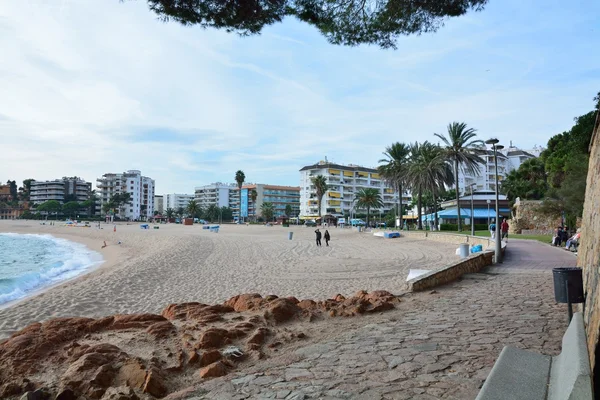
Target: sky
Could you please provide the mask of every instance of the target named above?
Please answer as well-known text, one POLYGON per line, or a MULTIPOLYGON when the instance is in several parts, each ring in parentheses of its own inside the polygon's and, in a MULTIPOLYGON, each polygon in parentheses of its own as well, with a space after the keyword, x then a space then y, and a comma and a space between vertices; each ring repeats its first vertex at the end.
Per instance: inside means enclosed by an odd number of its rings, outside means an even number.
POLYGON ((526 2, 519 0, 490 0, 485 10, 449 20, 435 33, 400 38, 394 51, 372 46, 346 47, 330 45, 313 27, 291 19, 265 29, 260 36, 243 38, 226 32, 159 21, 143 0, 27 0, 0 2, 0 181, 27 179, 46 180, 75 175, 94 183, 104 173, 136 169, 156 180, 156 193, 193 193, 194 187, 216 182, 233 182, 236 170, 244 170, 248 182, 299 186, 299 169, 324 159, 338 163, 375 167, 386 147, 394 142, 437 141, 432 134, 445 132, 450 121, 462 121, 477 129, 480 139, 495 137, 524 149, 543 144, 553 135, 569 129, 575 117, 593 110, 593 98, 600 90, 600 2, 593 0, 526 2))

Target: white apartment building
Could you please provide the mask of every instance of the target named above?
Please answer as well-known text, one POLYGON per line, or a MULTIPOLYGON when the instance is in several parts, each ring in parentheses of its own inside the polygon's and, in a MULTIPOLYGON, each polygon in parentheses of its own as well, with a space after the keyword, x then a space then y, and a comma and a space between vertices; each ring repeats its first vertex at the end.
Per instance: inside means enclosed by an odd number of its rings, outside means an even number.
POLYGON ((466 174, 461 171, 459 174, 459 186, 461 194, 465 194, 470 193, 470 185, 475 184, 472 191, 477 192, 495 193, 495 176, 498 175, 498 181, 500 184, 512 170, 518 169, 521 164, 527 160, 535 157, 533 154, 519 149, 511 145, 511 146, 498 152, 498 170, 496 174, 493 150, 486 150, 485 154, 481 155, 485 162, 479 166, 479 170, 477 174, 466 174))
MULTIPOLYGON (((375 188, 380 191, 384 206, 380 211, 386 213, 394 209, 398 204, 398 193, 387 185, 376 169, 368 168, 352 164, 342 165, 321 161, 316 164, 303 167, 300 171, 300 215, 304 217, 318 216, 319 212, 316 197, 316 190, 310 178, 320 175, 325 177, 329 187, 321 202, 321 215, 329 214, 349 216, 353 207, 356 194, 361 188, 375 188)), ((410 195, 404 194, 402 201, 404 205, 409 205, 411 201, 410 195)))
POLYGON ((164 195, 163 199, 164 203, 164 210, 170 209, 176 210, 180 208, 187 209, 190 200, 194 200, 196 195, 190 194, 177 194, 168 194, 164 195))
POLYGON ((81 202, 88 200, 91 194, 91 183, 76 177, 63 177, 63 178, 50 181, 35 181, 31 182, 30 201, 35 204, 40 204, 46 201, 55 200, 61 203, 71 200, 81 202))
POLYGON ((154 198, 154 211, 158 211, 161 215, 163 214, 165 209, 164 204, 164 199, 163 195, 155 195, 154 198))
MULTIPOLYGON (((153 179, 141 175, 141 171, 137 170, 128 170, 127 172, 121 173, 106 173, 102 177, 97 179, 97 186, 100 196, 102 204, 109 202, 111 196, 119 193, 128 192, 131 196, 131 203, 126 205, 122 209, 123 215, 119 215, 122 218, 133 220, 143 219, 153 216, 154 207, 155 183, 153 179)), ((115 213, 119 214, 119 209, 115 213)))
MULTIPOLYGON (((240 199, 236 190, 238 185, 232 184, 227 184, 218 182, 207 185, 196 187, 194 197, 197 203, 202 209, 206 209, 212 205, 215 205, 219 207, 232 207, 233 209, 230 199, 240 199)), ((237 208, 239 204, 239 200, 236 201, 238 202, 233 204, 237 208)))

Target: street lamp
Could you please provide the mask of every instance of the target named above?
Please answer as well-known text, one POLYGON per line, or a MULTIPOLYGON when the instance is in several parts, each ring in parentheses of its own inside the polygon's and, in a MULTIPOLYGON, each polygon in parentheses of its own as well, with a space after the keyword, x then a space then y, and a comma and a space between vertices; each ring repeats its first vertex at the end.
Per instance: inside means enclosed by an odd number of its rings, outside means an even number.
POLYGON ((501 247, 500 224, 499 217, 500 219, 499 206, 498 169, 497 156, 497 151, 502 149, 505 147, 498 144, 499 140, 496 138, 491 138, 485 141, 486 144, 492 145, 494 155, 495 173, 494 171, 495 179, 495 196, 496 202, 495 206, 496 210, 496 218, 495 249, 495 257, 496 263, 502 263, 501 247))
POLYGON ((489 230, 490 220, 490 205, 491 201, 492 200, 488 199, 485 201, 487 202, 488 210, 488 223, 487 225, 489 230))
POLYGON ((471 236, 475 236, 475 232, 474 215, 473 194, 473 186, 477 185, 475 184, 477 183, 473 183, 469 185, 469 186, 471 190, 471 230, 471 236))

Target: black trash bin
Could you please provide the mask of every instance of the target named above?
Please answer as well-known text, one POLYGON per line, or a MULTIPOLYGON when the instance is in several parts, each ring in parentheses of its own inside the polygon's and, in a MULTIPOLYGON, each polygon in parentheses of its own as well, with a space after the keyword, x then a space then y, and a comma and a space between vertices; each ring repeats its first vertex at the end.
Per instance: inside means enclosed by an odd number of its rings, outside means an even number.
POLYGON ((559 303, 584 303, 584 295, 582 275, 582 271, 580 268, 572 267, 553 268, 555 300, 559 303))

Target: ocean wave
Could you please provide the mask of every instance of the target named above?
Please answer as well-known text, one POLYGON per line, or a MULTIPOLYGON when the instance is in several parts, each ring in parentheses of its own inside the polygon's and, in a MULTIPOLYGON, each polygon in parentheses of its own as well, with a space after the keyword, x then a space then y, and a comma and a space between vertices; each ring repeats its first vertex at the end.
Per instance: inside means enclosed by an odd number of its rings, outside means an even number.
POLYGON ((77 276, 100 264, 103 260, 100 253, 90 250, 84 245, 48 235, 3 233, 0 236, 0 240, 12 239, 12 242, 4 245, 5 254, 0 255, 0 304, 22 298, 34 291, 77 276), (19 263, 18 267, 13 267, 15 256, 19 263), (1 263, 4 258, 4 264, 1 263))

